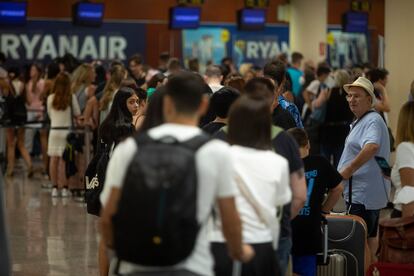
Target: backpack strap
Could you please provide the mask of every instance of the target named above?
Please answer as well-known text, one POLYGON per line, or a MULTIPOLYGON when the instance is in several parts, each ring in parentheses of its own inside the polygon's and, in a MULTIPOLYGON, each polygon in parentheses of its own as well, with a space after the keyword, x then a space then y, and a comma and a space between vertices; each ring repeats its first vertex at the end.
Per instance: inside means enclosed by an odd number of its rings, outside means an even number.
POLYGON ((148 134, 148 132, 142 132, 144 133, 139 133, 133 137, 137 145, 140 145, 150 143, 154 141, 148 134))
POLYGON ((136 142, 138 146, 139 145, 157 142, 163 143, 167 143, 181 145, 192 150, 192 151, 196 151, 202 146, 206 143, 211 140, 210 136, 207 135, 203 133, 196 136, 184 142, 179 142, 175 137, 169 136, 165 136, 159 139, 154 139, 149 136, 147 132, 145 132, 139 134, 134 137, 136 142))
POLYGON ((196 151, 205 144, 209 141, 211 140, 211 138, 210 136, 203 133, 198 135, 182 143, 182 145, 183 145, 188 148, 195 152, 196 151))

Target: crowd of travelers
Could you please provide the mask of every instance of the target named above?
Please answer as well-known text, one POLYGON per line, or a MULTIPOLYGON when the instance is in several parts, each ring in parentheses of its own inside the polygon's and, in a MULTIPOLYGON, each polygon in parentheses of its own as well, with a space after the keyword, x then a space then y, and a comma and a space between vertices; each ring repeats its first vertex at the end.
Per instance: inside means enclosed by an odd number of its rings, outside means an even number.
POLYGON ((101 227, 98 257, 100 275, 245 275, 317 275, 317 254, 323 251, 321 224, 325 215, 330 213, 340 198, 344 198, 348 213, 360 216, 366 223, 371 264, 377 260, 379 213, 390 201, 394 203, 391 217, 409 217, 414 215, 414 82, 400 111, 395 136, 388 126, 389 96, 387 89, 388 71, 365 64, 351 68, 332 68, 326 63, 305 62, 302 54, 295 52, 289 56, 283 54, 269 61, 262 67, 246 64, 238 71, 230 58, 224 58, 220 64, 209 64, 204 72, 199 72, 198 59, 191 59, 186 66, 166 52, 161 54, 159 68, 150 68, 139 54, 130 56, 125 67, 122 61, 82 63, 69 54, 54 60, 45 66, 35 63, 23 68, 8 66, 4 55, 0 53, 1 123, 6 142, 5 177, 14 177, 16 154, 24 159, 27 177, 44 177, 42 187, 50 190, 51 198, 70 197, 88 204, 88 213, 93 206, 101 227), (392 151, 397 153, 390 177, 383 174, 374 157, 380 157, 389 162, 392 151), (396 190, 394 198, 389 197, 392 184, 396 190), (40 158, 41 162, 34 163, 33 158, 40 158))

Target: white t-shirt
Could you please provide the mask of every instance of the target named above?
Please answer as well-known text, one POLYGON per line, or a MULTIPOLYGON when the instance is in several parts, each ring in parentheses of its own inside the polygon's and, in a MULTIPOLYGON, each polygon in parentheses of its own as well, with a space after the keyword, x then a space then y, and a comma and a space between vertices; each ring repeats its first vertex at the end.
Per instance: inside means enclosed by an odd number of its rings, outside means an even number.
POLYGON ((316 79, 317 80, 314 80, 310 83, 306 89, 306 90, 310 92, 316 96, 318 93, 319 88, 320 84, 320 81, 316 79))
POLYGON ((214 93, 216 92, 225 86, 218 84, 212 84, 208 86, 212 89, 213 94, 214 93))
POLYGON ((401 178, 399 172, 400 169, 405 168, 414 168, 414 143, 410 142, 403 142, 398 145, 396 151, 396 160, 392 170, 391 175, 392 182, 396 189, 394 200, 395 208, 401 211, 401 203, 406 204, 414 200, 414 187, 406 186, 402 189, 401 182, 401 178))
MULTIPOLYGON (((272 216, 277 222, 276 211, 276 207, 284 205, 291 201, 291 192, 289 184, 289 169, 287 160, 283 157, 269 150, 260 150, 239 146, 231 146, 231 155, 233 166, 233 182, 236 177, 240 177, 254 199, 261 205, 261 209, 272 216)), ((259 243, 272 242, 273 237, 270 228, 263 223, 259 218, 253 207, 240 192, 239 186, 235 184, 237 188, 236 197, 237 208, 242 221, 243 235, 243 241, 250 244, 259 243)), ((216 219, 213 223, 213 229, 210 238, 211 241, 218 242, 224 242, 224 238, 221 229, 220 221, 216 219)), ((276 232, 277 240, 280 227, 279 223, 276 223, 276 232)))
MULTIPOLYGON (((213 275, 213 260, 210 252, 207 231, 207 224, 208 218, 217 198, 233 197, 236 189, 232 181, 230 151, 230 147, 224 142, 217 140, 212 140, 204 145, 197 151, 195 155, 198 180, 197 217, 201 226, 193 253, 184 261, 176 266, 176 268, 185 269, 201 275, 213 275)), ((110 192, 113 187, 121 188, 129 164, 134 156, 138 151, 138 147, 133 138, 129 138, 116 147, 108 164, 104 188, 100 196, 101 203, 104 207, 107 202, 110 192)), ((170 136, 174 137, 179 141, 186 141, 203 132, 197 127, 173 124, 164 124, 149 130, 149 136, 155 139, 161 138, 165 136, 170 136)), ((119 273, 128 273, 134 271, 159 271, 164 269, 162 268, 137 266, 133 264, 122 262, 119 273)))

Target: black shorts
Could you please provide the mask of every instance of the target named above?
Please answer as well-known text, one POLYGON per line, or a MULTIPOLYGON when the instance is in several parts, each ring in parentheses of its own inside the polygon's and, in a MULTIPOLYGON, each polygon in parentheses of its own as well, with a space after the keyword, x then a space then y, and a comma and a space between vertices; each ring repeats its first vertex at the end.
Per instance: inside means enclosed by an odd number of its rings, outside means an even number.
MULTIPOLYGON (((367 226, 367 234, 369 238, 372 238, 377 236, 380 211, 381 210, 367 210, 363 204, 352 203, 351 209, 350 209, 349 213, 353 215, 356 215, 364 219, 365 222, 367 226)), ((347 209, 349 209, 349 203, 347 203, 347 209)))
MULTIPOLYGON (((268 243, 254 244, 250 244, 253 248, 255 252, 255 256, 250 262, 242 264, 242 276, 249 275, 272 276, 280 276, 280 270, 277 255, 274 250, 271 242, 268 243)), ((215 276, 227 276, 232 275, 233 265, 233 260, 229 256, 227 247, 225 243, 217 243, 213 242, 211 245, 211 251, 214 257, 214 268, 215 276)))

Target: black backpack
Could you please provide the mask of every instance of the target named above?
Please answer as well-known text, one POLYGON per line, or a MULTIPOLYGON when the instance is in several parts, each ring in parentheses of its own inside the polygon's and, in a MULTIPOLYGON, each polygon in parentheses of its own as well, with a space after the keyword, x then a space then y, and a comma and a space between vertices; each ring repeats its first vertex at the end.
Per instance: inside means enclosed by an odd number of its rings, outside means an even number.
POLYGON ((195 158, 195 152, 210 139, 206 134, 199 135, 185 142, 179 142, 170 135, 156 141, 144 133, 135 137, 138 149, 130 164, 125 177, 117 211, 113 218, 114 246, 117 257, 121 260, 147 266, 172 266, 187 258, 193 251, 200 226, 197 220, 197 176, 195 158))
POLYGON ((87 207, 87 213, 98 216, 100 215, 101 206, 100 199, 100 195, 103 189, 106 173, 106 169, 109 162, 112 145, 107 145, 100 140, 96 154, 89 163, 85 172, 84 182, 85 184, 85 200, 87 207))

